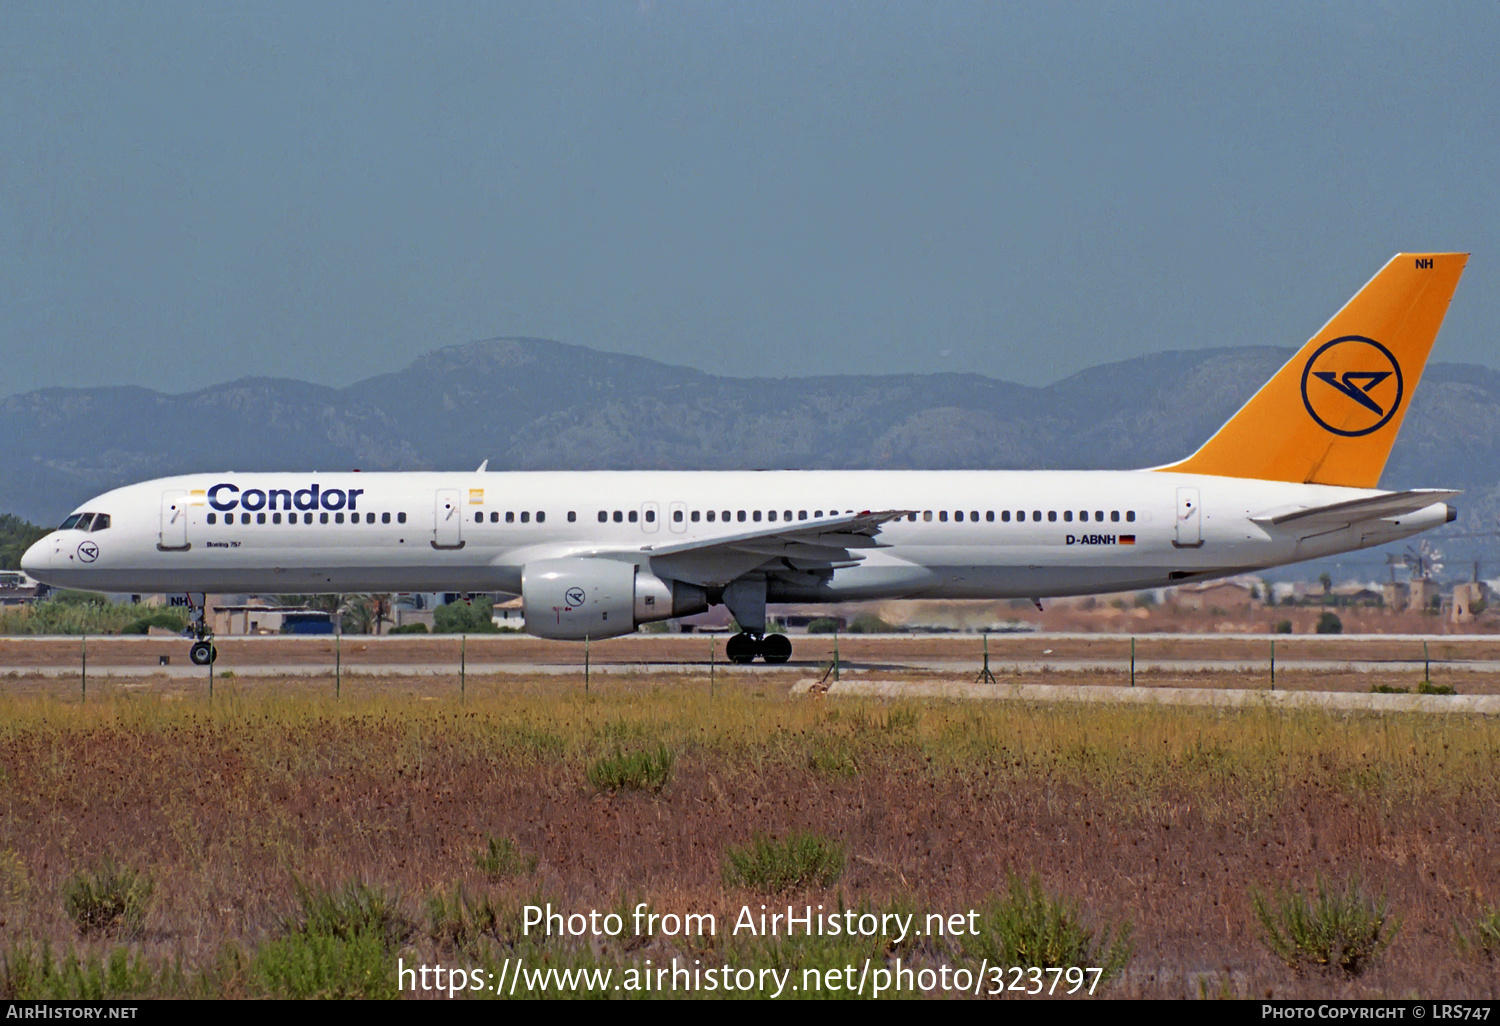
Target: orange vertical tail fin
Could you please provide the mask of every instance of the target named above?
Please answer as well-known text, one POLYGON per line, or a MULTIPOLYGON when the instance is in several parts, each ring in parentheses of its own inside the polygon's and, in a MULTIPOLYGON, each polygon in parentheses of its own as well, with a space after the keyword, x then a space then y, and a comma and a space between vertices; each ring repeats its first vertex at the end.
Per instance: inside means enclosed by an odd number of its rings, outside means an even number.
POLYGON ((1376 488, 1469 254, 1458 253, 1402 254, 1394 256, 1300 351, 1191 457, 1156 470, 1367 488, 1376 488))

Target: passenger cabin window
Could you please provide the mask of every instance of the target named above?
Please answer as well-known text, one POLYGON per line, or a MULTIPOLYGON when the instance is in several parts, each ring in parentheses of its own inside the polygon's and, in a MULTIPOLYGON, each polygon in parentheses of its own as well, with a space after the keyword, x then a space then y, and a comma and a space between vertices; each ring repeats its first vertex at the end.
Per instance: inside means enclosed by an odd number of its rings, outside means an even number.
POLYGON ((932 511, 928 510, 923 512, 922 517, 924 522, 931 522, 933 519, 933 515, 932 511))
MULTIPOLYGON (((266 514, 263 512, 256 514, 256 520, 257 524, 265 524, 267 521, 266 514)), ((97 529, 97 520, 96 522, 96 531, 97 529)))
MULTIPOLYGON (((206 517, 206 523, 212 525, 216 524, 217 520, 215 513, 209 512, 206 517)), ((65 524, 63 529, 67 529, 65 524)))
POLYGON ((403 524, 407 522, 407 514, 404 512, 398 512, 397 517, 397 522, 403 524))
POLYGON ((682 523, 684 520, 684 514, 682 510, 672 510, 673 522, 678 523, 682 523))
POLYGON ((707 522, 715 522, 716 516, 716 512, 712 510, 708 510, 706 513, 707 522))
POLYGON ((381 515, 381 522, 384 524, 390 524, 391 516, 389 512, 383 512, 381 515))
POLYGON ((607 522, 608 518, 607 511, 602 510, 598 512, 598 522, 603 523, 607 522))
POLYGON ((576 522, 577 516, 576 511, 572 511, 570 510, 567 515, 567 521, 570 523, 576 522))
POLYGON ((1136 520, 1136 516, 1135 511, 1126 511, 1126 518, 1127 522, 1133 522, 1136 520))
POLYGON ((649 509, 645 511, 644 516, 645 521, 649 523, 654 523, 656 520, 656 514, 654 510, 649 509))
POLYGON ((628 518, 629 522, 634 523, 638 522, 639 517, 638 515, 638 511, 634 510, 630 510, 628 513, 628 518))
MULTIPOLYGON (((1073 518, 1073 514, 1071 510, 1063 512, 1063 518, 1064 522, 1072 522, 1073 518)), ((1055 520, 1055 517, 1051 518, 1055 520)))
POLYGON ((530 511, 522 511, 520 514, 520 519, 521 523, 529 523, 531 518, 530 511))
POLYGON ((740 522, 745 522, 747 518, 746 510, 739 510, 737 514, 737 520, 740 522))
POLYGON ((695 510, 691 512, 690 518, 691 522, 695 523, 700 522, 700 511, 695 510))
POLYGON ((613 520, 615 523, 619 523, 623 522, 623 514, 620 510, 613 511, 613 520))
POLYGON ((1009 510, 1001 511, 1001 522, 1010 522, 1011 518, 1011 513, 1009 510))
POLYGON ((514 511, 507 511, 505 515, 505 523, 515 523, 515 515, 514 511))

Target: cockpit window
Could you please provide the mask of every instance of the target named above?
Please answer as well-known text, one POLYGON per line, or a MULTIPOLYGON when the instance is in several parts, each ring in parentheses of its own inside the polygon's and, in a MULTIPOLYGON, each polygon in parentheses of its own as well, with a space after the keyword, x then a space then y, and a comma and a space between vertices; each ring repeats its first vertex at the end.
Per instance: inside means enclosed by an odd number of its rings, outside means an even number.
POLYGON ((84 514, 74 514, 70 516, 60 525, 59 530, 64 531, 74 528, 84 514))
POLYGON ((83 513, 74 528, 80 531, 89 531, 90 527, 95 515, 91 513, 83 513))
POLYGON ((96 532, 108 529, 111 525, 111 517, 107 514, 96 514, 91 529, 92 531, 96 532))

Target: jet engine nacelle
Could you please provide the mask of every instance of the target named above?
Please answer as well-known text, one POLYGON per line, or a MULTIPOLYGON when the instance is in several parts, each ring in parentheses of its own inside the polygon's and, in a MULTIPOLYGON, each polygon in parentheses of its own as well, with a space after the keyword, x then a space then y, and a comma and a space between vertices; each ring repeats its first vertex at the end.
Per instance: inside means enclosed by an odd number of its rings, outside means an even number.
POLYGON ((567 640, 613 637, 633 633, 639 624, 697 613, 707 609, 706 593, 701 587, 683 582, 665 580, 632 563, 609 559, 588 557, 537 561, 524 565, 522 575, 522 599, 527 632, 540 637, 567 640))

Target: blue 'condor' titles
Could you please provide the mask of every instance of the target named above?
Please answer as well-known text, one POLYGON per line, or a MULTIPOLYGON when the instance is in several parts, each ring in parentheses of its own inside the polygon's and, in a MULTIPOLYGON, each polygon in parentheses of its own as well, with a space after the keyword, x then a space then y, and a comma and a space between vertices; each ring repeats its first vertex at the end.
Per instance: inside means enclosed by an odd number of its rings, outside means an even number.
POLYGON ((207 490, 207 499, 211 508, 223 512, 239 509, 254 512, 262 510, 335 511, 345 510, 356 511, 358 497, 366 491, 360 488, 342 489, 335 488, 323 489, 316 482, 302 489, 241 489, 236 485, 226 482, 217 484, 207 490))

